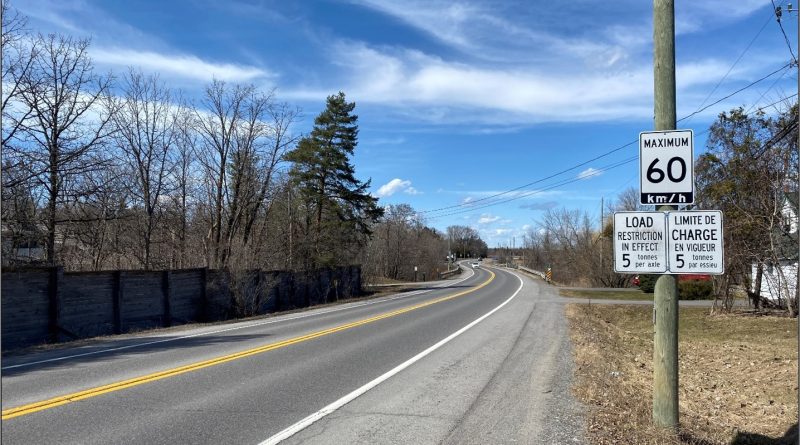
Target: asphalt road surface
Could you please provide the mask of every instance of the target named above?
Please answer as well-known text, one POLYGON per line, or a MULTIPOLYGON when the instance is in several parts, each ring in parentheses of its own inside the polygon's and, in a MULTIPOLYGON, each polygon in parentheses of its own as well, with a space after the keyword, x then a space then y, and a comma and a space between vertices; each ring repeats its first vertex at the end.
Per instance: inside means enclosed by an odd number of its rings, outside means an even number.
POLYGON ((202 444, 318 443, 322 444, 379 443, 583 443, 581 410, 570 394, 571 355, 563 306, 551 287, 520 274, 501 269, 480 268, 446 284, 403 294, 243 322, 178 329, 137 336, 116 337, 83 345, 3 358, 2 368, 2 443, 7 444, 202 444))

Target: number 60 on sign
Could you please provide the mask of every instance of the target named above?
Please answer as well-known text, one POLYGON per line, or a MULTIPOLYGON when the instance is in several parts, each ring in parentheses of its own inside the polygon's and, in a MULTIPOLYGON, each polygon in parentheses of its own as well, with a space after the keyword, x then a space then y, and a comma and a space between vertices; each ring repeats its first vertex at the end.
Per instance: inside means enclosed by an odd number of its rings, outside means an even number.
POLYGON ((639 139, 640 151, 640 204, 651 205, 690 204, 694 203, 693 150, 693 130, 672 130, 665 131, 642 132, 639 139))

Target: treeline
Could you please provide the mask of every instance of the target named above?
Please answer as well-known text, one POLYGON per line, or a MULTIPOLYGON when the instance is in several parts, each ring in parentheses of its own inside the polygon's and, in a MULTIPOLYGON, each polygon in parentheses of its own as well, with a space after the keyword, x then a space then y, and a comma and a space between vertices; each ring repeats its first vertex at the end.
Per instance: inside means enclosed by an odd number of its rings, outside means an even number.
MULTIPOLYGON (((774 116, 768 116, 761 110, 748 114, 742 107, 721 113, 709 129, 706 151, 695 162, 697 202, 694 208, 723 210, 724 217, 725 275, 714 277, 714 292, 722 298, 726 308, 731 308, 734 295, 746 294, 754 306, 777 305, 785 308, 792 316, 796 314, 798 290, 795 274, 798 255, 797 223, 798 199, 797 106, 793 105, 774 116), (777 277, 776 282, 781 283, 780 299, 765 299, 761 292, 761 282, 768 270, 777 277)), ((606 205, 601 231, 586 211, 559 209, 550 209, 525 238, 524 256, 527 266, 542 270, 552 266, 554 281, 587 286, 612 287, 629 285, 630 276, 613 273, 613 212, 628 210, 653 210, 652 206, 639 205, 638 190, 630 187, 606 205)))
POLYGON ((188 100, 157 77, 132 69, 118 77, 97 73, 88 54, 90 41, 57 34, 39 35, 26 30, 26 19, 3 3, 2 35, 3 70, 2 127, 2 231, 4 264, 62 265, 67 270, 152 269, 203 267, 226 269, 304 270, 361 263, 369 275, 412 279, 414 265, 430 277, 446 267, 447 236, 428 227, 409 206, 381 207, 368 190, 371 182, 358 180, 351 160, 358 141, 358 118, 343 92, 329 96, 310 133, 302 136, 293 131, 301 116, 299 108, 278 100, 274 91, 262 91, 252 85, 212 81, 197 101, 188 100))
POLYGON ((445 262, 450 251, 453 255, 448 267, 455 267, 455 261, 461 258, 471 258, 486 255, 487 247, 484 241, 480 239, 477 231, 469 227, 456 225, 448 227, 446 235, 425 225, 424 221, 412 207, 406 204, 388 206, 382 220, 375 225, 362 267, 367 277, 382 277, 403 281, 435 277, 446 268, 445 262))

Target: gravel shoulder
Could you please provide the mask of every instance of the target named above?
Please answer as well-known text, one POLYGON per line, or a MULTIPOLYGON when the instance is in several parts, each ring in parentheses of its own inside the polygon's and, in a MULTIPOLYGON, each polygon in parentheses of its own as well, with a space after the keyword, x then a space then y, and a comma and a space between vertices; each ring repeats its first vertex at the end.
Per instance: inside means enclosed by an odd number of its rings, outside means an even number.
POLYGON ((572 396, 572 355, 563 304, 552 304, 553 289, 522 275, 525 287, 512 302, 441 349, 289 439, 286 443, 406 443, 425 444, 442 443, 463 444, 510 443, 584 443, 583 408, 572 396))

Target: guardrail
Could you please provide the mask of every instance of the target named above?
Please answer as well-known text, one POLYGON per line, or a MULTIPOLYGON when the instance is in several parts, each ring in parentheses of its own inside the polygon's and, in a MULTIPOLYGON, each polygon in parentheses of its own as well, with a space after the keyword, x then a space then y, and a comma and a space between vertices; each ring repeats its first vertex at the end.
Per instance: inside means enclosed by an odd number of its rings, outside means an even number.
POLYGON ((523 266, 519 266, 518 269, 531 274, 539 276, 542 279, 546 281, 546 274, 543 272, 527 268, 523 266))
POLYGON ((460 266, 454 269, 439 273, 440 278, 446 278, 455 274, 460 274, 462 270, 460 266))

